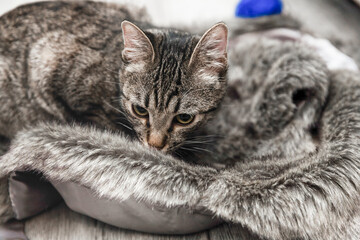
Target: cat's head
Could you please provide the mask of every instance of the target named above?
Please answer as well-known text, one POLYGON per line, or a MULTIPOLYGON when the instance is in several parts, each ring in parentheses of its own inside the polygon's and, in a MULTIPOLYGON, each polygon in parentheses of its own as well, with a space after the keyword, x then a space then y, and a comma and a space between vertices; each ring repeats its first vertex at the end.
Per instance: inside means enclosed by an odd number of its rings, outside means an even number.
POLYGON ((225 76, 227 68, 227 27, 222 23, 216 24, 205 33, 202 37, 179 31, 166 29, 148 29, 144 31, 132 23, 125 21, 122 24, 124 46, 122 56, 124 64, 120 70, 120 87, 122 92, 121 103, 127 117, 141 142, 148 146, 151 146, 163 151, 170 152, 176 149, 193 132, 206 122, 217 108, 223 97, 226 89, 226 81, 225 76))

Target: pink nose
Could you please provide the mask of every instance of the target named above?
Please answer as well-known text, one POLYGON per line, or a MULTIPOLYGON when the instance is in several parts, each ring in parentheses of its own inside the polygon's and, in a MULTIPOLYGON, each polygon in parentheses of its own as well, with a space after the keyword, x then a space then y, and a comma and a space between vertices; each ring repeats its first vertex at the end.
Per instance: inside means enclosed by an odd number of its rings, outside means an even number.
POLYGON ((166 145, 166 136, 163 135, 163 134, 156 132, 151 132, 148 138, 147 144, 148 142, 149 146, 154 147, 160 150, 166 145))

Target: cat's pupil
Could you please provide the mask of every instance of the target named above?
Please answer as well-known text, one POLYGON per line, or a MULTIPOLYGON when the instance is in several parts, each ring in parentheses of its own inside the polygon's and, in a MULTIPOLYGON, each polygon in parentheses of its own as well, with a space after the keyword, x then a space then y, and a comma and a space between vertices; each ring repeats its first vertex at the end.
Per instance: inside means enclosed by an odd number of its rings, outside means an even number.
POLYGON ((138 113, 139 112, 143 114, 147 112, 146 111, 144 108, 137 106, 138 113))
POLYGON ((179 117, 182 121, 186 122, 190 120, 191 118, 191 116, 187 114, 180 114, 179 117))

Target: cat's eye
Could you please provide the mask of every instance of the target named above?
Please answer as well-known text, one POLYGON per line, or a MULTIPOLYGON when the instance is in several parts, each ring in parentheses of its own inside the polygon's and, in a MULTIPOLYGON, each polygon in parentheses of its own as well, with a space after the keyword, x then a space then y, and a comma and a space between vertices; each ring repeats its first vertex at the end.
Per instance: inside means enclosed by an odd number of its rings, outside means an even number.
POLYGON ((193 115, 185 114, 180 114, 175 117, 176 124, 177 123, 178 123, 182 125, 187 125, 191 123, 194 119, 194 116, 193 115))
POLYGON ((148 112, 145 108, 141 107, 138 105, 133 105, 132 107, 133 111, 137 116, 142 117, 143 117, 143 118, 148 116, 148 112))

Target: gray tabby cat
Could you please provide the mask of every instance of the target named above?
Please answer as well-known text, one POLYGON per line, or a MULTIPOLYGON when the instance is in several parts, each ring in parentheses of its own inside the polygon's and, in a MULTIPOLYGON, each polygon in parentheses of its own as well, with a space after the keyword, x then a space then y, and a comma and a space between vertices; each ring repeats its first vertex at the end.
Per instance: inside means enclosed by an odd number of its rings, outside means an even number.
POLYGON ((84 2, 80 3, 60 2, 42 2, 20 7, 0 17, 0 137, 6 142, 12 139, 17 132, 25 127, 34 125, 41 121, 48 121, 89 123, 108 129, 125 131, 131 136, 136 135, 139 140, 145 144, 170 153, 180 146, 185 139, 206 122, 217 108, 224 95, 226 87, 225 75, 227 68, 227 27, 220 22, 207 31, 202 37, 177 30, 156 28, 146 23, 137 23, 142 29, 127 20, 144 19, 142 13, 132 14, 126 8, 104 3, 84 2))

